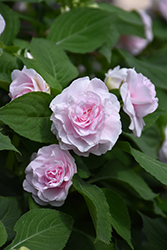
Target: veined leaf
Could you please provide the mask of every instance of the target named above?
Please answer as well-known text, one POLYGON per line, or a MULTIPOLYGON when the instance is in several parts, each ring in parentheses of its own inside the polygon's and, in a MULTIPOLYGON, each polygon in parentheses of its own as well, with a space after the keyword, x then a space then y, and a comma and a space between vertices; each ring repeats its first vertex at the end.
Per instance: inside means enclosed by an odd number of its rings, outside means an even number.
POLYGON ((73 223, 73 219, 68 215, 55 210, 49 209, 36 209, 28 212, 21 217, 17 222, 15 226, 16 236, 12 243, 4 250, 14 249, 18 249, 23 246, 24 246, 30 249, 43 250, 49 249, 50 250, 62 250, 64 247, 70 235, 72 228, 73 223))
POLYGON ((107 244, 109 244, 111 239, 111 226, 110 224, 111 220, 109 211, 109 207, 104 195, 101 190, 97 186, 88 184, 85 182, 76 174, 73 178, 73 184, 77 191, 82 194, 86 202, 92 218, 96 232, 96 240, 102 241, 106 243, 107 244))
POLYGON ((84 53, 93 51, 99 47, 103 44, 106 38, 113 21, 115 17, 115 15, 108 12, 100 9, 90 8, 75 8, 57 17, 51 26, 48 38, 53 41, 64 49, 72 52, 79 53, 84 53))
POLYGON ((144 26, 142 21, 138 13, 134 11, 126 11, 118 7, 108 3, 102 2, 100 3, 99 4, 100 8, 107 11, 113 13, 111 14, 116 14, 116 19, 114 24, 118 31, 120 35, 125 34, 132 34, 138 36, 145 37, 144 32, 144 26))
POLYGON ((51 95, 41 92, 32 92, 21 96, 15 99, 0 109, 0 120, 9 126, 17 133, 21 135, 34 141, 43 142, 49 142, 53 141, 55 137, 52 133, 50 129, 51 129, 51 120, 50 122, 51 110, 49 109, 49 105, 52 99, 51 95))
POLYGON ((167 164, 161 163, 161 162, 154 159, 153 159, 145 154, 133 148, 132 148, 128 142, 118 142, 118 144, 117 145, 123 150, 131 154, 139 164, 139 165, 152 175, 162 183, 166 185, 167 185, 167 164))
POLYGON ((10 83, 11 82, 11 78, 10 76, 12 71, 17 68, 19 67, 18 62, 16 57, 12 55, 5 52, 0 56, 0 60, 1 76, 2 80, 4 80, 10 83))
POLYGON ((21 215, 21 211, 17 202, 16 198, 10 197, 2 197, 1 195, 0 200, 0 219, 4 226, 7 233, 7 237, 9 241, 12 240, 15 235, 14 230, 13 232, 14 226, 15 224, 18 219, 21 215))
POLYGON ((12 150, 18 152, 19 152, 14 146, 13 144, 12 146, 12 144, 9 137, 4 135, 0 133, 0 150, 12 150))
POLYGON ((140 196, 141 197, 146 200, 151 200, 157 196, 156 194, 152 192, 152 191, 145 181, 139 176, 141 175, 136 174, 132 169, 128 168, 124 165, 118 161, 110 160, 107 165, 102 168, 97 175, 93 180, 93 182, 112 179, 126 184, 131 187, 134 191, 138 193, 140 196))
POLYGON ((0 247, 5 244, 5 243, 7 240, 7 234, 4 226, 1 220, 0 223, 0 247))
POLYGON ((59 94, 61 92, 62 88, 60 84, 56 78, 55 78, 46 71, 45 71, 43 67, 37 60, 33 59, 26 58, 22 56, 19 56, 19 57, 24 64, 25 64, 27 68, 31 68, 35 70, 35 71, 41 75, 46 82, 51 88, 52 91, 51 92, 55 95, 59 94))
POLYGON ((31 43, 30 45, 30 49, 33 56, 44 69, 47 72, 58 81, 59 81, 62 86, 62 87, 66 87, 70 82, 72 80, 77 77, 78 73, 77 68, 72 64, 64 51, 58 46, 56 46, 54 42, 44 39, 40 39, 34 38, 31 43))
POLYGON ((125 240, 126 240, 129 245, 132 249, 134 249, 131 242, 131 233, 130 229, 131 225, 130 217, 126 206, 124 202, 120 196, 115 192, 111 190, 107 189, 102 189, 103 193, 104 193, 106 198, 109 205, 111 217, 111 223, 113 227, 120 236, 125 240))

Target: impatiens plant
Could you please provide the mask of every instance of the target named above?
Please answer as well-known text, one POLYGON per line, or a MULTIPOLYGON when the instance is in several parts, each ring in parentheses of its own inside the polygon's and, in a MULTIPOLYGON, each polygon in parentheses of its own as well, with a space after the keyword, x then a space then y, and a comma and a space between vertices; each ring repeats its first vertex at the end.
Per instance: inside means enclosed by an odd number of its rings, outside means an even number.
POLYGON ((0 176, 0 248, 6 250, 128 250, 165 250, 167 245, 167 137, 166 133, 167 119, 167 51, 166 18, 164 12, 166 2, 162 0, 153 4, 149 10, 132 11, 128 12, 109 3, 85 0, 71 1, 58 0, 40 1, 36 0, 10 1, 0 1, 0 155, 1 159, 0 176))

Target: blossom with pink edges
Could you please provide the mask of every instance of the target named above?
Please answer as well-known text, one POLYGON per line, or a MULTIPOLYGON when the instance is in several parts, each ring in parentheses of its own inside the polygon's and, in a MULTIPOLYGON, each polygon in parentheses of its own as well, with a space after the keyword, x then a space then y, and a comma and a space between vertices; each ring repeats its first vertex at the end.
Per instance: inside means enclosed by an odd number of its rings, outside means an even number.
POLYGON ((80 155, 87 156, 91 153, 96 155, 100 155, 105 153, 113 147, 122 131, 121 129, 120 114, 119 116, 120 105, 115 95, 110 94, 104 82, 96 78, 89 80, 89 77, 84 77, 76 80, 67 88, 62 91, 62 93, 55 97, 51 102, 50 107, 53 112, 51 116, 53 123, 51 129, 53 133, 57 135, 61 149, 66 150, 72 149, 76 154, 80 155))
POLYGON ((12 82, 10 85, 9 91, 9 95, 12 100, 24 94, 35 91, 39 91, 43 92, 50 93, 50 89, 49 86, 39 74, 33 69, 27 69, 25 65, 22 70, 14 70, 11 74, 12 82))
POLYGON ((25 171, 26 175, 26 178, 23 183, 23 188, 27 191, 31 193, 33 198, 38 204, 42 205, 46 205, 50 204, 50 205, 59 207, 63 204, 68 194, 68 190, 72 184, 72 179, 73 175, 77 172, 77 168, 75 162, 73 158, 68 151, 62 151, 58 145, 54 144, 52 145, 43 147, 39 149, 37 153, 33 154, 33 159, 27 167, 25 171))
POLYGON ((158 99, 156 95, 155 87, 148 78, 144 76, 140 73, 139 74, 133 69, 128 69, 127 72, 127 76, 126 80, 122 85, 120 89, 121 97, 122 95, 123 104, 123 108, 124 112, 128 114, 130 118, 131 122, 129 128, 129 129, 133 131, 133 132, 136 137, 140 137, 143 128, 145 124, 143 118, 144 117, 149 114, 153 112, 157 109, 158 105, 158 99))

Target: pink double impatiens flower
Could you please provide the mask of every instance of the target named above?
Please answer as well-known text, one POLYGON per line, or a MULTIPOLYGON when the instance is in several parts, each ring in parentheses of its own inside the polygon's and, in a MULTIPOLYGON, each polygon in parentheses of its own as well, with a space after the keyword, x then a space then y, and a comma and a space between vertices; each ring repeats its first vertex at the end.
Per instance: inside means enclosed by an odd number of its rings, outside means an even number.
POLYGON ((62 151, 58 145, 53 144, 53 145, 43 147, 39 149, 37 153, 33 154, 33 159, 27 167, 25 171, 26 175, 26 178, 23 183, 23 188, 28 192, 32 193, 32 196, 37 203, 41 205, 47 205, 49 204, 53 206, 62 206, 68 194, 68 190, 72 184, 72 179, 73 175, 77 172, 77 168, 75 162, 73 158, 68 151, 62 151))
MULTIPOLYGON (((149 79, 141 74, 142 73, 138 74, 134 69, 129 69, 123 68, 121 70, 119 66, 107 72, 105 80, 106 84, 108 83, 112 83, 111 86, 111 90, 114 86, 120 89, 120 93, 123 101, 123 108, 124 112, 128 114, 130 118, 131 122, 129 128, 131 130, 132 130, 135 136, 140 137, 143 128, 145 124, 143 118, 147 115, 153 112, 157 109, 158 105, 158 98, 155 97, 156 95, 155 87, 154 86, 149 79)), ((108 84, 108 88, 110 85, 108 84)))
POLYGON ((111 94, 104 83, 99 79, 95 78, 91 80, 87 77, 80 78, 72 82, 70 86, 62 91, 62 93, 54 98, 51 103, 50 106, 53 112, 51 119, 53 122, 51 129, 53 133, 57 135, 61 149, 66 150, 72 149, 76 154, 80 155, 87 156, 91 153, 98 155, 104 154, 113 147, 122 131, 121 129, 120 114, 119 116, 120 105, 115 95, 111 94))
POLYGON ((25 65, 24 68, 21 70, 15 70, 11 73, 12 83, 10 84, 9 95, 10 96, 12 100, 24 94, 35 91, 40 91, 48 93, 50 93, 50 89, 49 86, 39 74, 33 69, 27 69, 25 65))
POLYGON ((131 120, 130 124, 129 129, 133 131, 133 132, 136 137, 140 137, 143 128, 145 124, 143 118, 144 117, 149 114, 153 112, 157 109, 158 105, 158 99, 156 96, 155 98, 156 94, 155 88, 151 81, 140 73, 138 75, 134 69, 131 69, 127 70, 127 76, 126 80, 122 85, 120 88, 120 92, 122 97, 123 103, 123 109, 129 116, 131 120))

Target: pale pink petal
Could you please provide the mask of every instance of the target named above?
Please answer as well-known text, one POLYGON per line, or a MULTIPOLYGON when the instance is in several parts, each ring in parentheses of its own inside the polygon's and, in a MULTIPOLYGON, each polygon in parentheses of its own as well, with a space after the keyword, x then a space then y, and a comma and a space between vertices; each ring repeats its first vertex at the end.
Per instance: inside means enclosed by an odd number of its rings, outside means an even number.
POLYGON ((0 35, 1 35, 5 28, 6 24, 4 19, 2 15, 0 13, 0 35))

